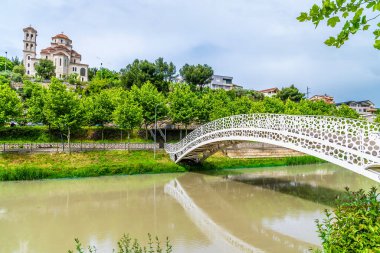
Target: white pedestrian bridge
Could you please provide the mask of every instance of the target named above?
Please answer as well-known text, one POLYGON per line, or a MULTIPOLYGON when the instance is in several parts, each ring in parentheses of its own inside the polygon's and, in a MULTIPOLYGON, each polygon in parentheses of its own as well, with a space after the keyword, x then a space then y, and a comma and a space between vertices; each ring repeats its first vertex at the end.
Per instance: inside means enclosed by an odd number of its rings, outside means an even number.
POLYGON ((355 172, 380 183, 380 124, 372 123, 366 121, 335 117, 323 116, 311 116, 268 114, 247 114, 245 115, 237 115, 216 120, 201 126, 193 131, 178 143, 165 145, 166 152, 170 154, 171 159, 176 162, 185 161, 200 163, 216 152, 227 147, 241 142, 252 141, 272 144, 295 150, 313 156, 317 157, 355 172))

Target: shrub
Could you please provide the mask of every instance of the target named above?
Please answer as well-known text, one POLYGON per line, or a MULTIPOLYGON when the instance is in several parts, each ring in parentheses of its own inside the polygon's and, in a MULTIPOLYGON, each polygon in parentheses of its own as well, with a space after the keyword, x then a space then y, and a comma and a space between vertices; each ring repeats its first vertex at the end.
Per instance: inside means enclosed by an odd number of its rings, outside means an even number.
MULTIPOLYGON (((158 237, 155 238, 155 242, 153 242, 150 234, 148 234, 148 245, 144 246, 136 239, 133 240, 129 235, 123 235, 121 239, 117 243, 118 248, 116 253, 164 253, 162 252, 168 253, 172 253, 172 247, 168 238, 166 239, 166 243, 164 247, 161 246, 158 237)), ((76 253, 84 253, 86 252, 79 240, 80 239, 75 239, 76 247, 76 253)), ((97 251, 94 246, 88 246, 88 253, 96 253, 97 251)), ((68 253, 74 253, 74 251, 69 250, 68 253)), ((112 252, 116 252, 114 248, 112 252)))
POLYGON ((371 253, 380 252, 380 206, 379 195, 376 188, 372 188, 367 194, 363 189, 356 192, 350 192, 348 188, 346 188, 346 193, 339 199, 337 199, 337 206, 332 212, 327 210, 325 212, 326 217, 322 221, 316 220, 319 236, 322 240, 322 244, 324 252, 329 253, 337 252, 341 253, 348 252, 358 252, 371 253))

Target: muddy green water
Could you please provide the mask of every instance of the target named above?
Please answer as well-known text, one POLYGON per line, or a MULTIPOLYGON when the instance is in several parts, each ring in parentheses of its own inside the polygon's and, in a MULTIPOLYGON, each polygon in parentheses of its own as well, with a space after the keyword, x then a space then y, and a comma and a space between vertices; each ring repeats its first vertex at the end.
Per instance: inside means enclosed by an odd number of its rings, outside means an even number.
POLYGON ((112 252, 112 248, 116 248, 116 241, 125 233, 146 242, 148 232, 163 239, 168 235, 176 252, 308 252, 309 247, 318 247, 319 241, 316 232, 314 220, 321 217, 324 209, 329 208, 335 196, 343 191, 344 187, 348 186, 352 189, 369 188, 378 184, 352 172, 330 164, 319 165, 223 171, 223 175, 208 175, 195 173, 109 177, 69 180, 53 180, 26 182, 0 182, 0 253, 50 253, 65 252, 69 249, 74 249, 74 238, 79 238, 84 245, 95 245, 99 252, 112 252))

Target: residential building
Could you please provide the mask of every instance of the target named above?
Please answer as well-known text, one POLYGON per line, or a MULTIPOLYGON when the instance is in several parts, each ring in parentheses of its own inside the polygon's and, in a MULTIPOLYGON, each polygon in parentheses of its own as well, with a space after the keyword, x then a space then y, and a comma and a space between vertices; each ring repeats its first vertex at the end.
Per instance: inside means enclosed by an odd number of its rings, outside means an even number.
POLYGON ((265 96, 268 97, 272 97, 276 95, 278 95, 276 94, 280 91, 279 89, 275 87, 276 88, 272 88, 259 91, 261 93, 265 96))
POLYGON ((55 73, 57 78, 63 78, 75 72, 79 76, 81 81, 88 81, 88 65, 81 63, 82 57, 79 53, 73 50, 72 41, 68 36, 62 33, 54 36, 51 41, 51 46, 40 51, 41 58, 38 60, 36 51, 37 43, 37 30, 30 26, 23 29, 24 35, 24 41, 23 60, 27 75, 34 76, 36 73, 35 66, 39 61, 41 59, 47 59, 52 61, 55 67, 55 73))
POLYGON ((214 75, 213 75, 210 83, 205 85, 205 87, 208 87, 212 89, 221 89, 228 90, 237 89, 241 89, 244 87, 234 84, 233 81, 233 77, 228 76, 214 75))
POLYGON ((329 96, 325 94, 326 95, 316 95, 310 98, 309 100, 314 101, 319 101, 321 100, 328 104, 335 104, 334 99, 334 97, 330 96, 329 96))
POLYGON ((370 121, 373 121, 376 117, 376 115, 375 114, 377 110, 374 103, 369 100, 364 100, 366 101, 350 101, 338 103, 337 102, 336 106, 341 106, 339 105, 345 104, 357 112, 362 116, 370 121))

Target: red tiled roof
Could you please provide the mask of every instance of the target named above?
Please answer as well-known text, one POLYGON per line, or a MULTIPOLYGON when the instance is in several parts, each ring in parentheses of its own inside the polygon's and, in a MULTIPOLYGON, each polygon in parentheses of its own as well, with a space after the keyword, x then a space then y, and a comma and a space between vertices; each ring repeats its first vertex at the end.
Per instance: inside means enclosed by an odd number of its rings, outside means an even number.
POLYGON ((58 38, 70 40, 68 37, 69 36, 65 36, 67 35, 60 33, 62 34, 58 34, 51 38, 58 38))
POLYGON ((278 91, 280 90, 277 88, 269 88, 271 89, 267 89, 259 91, 259 92, 264 93, 278 91))

